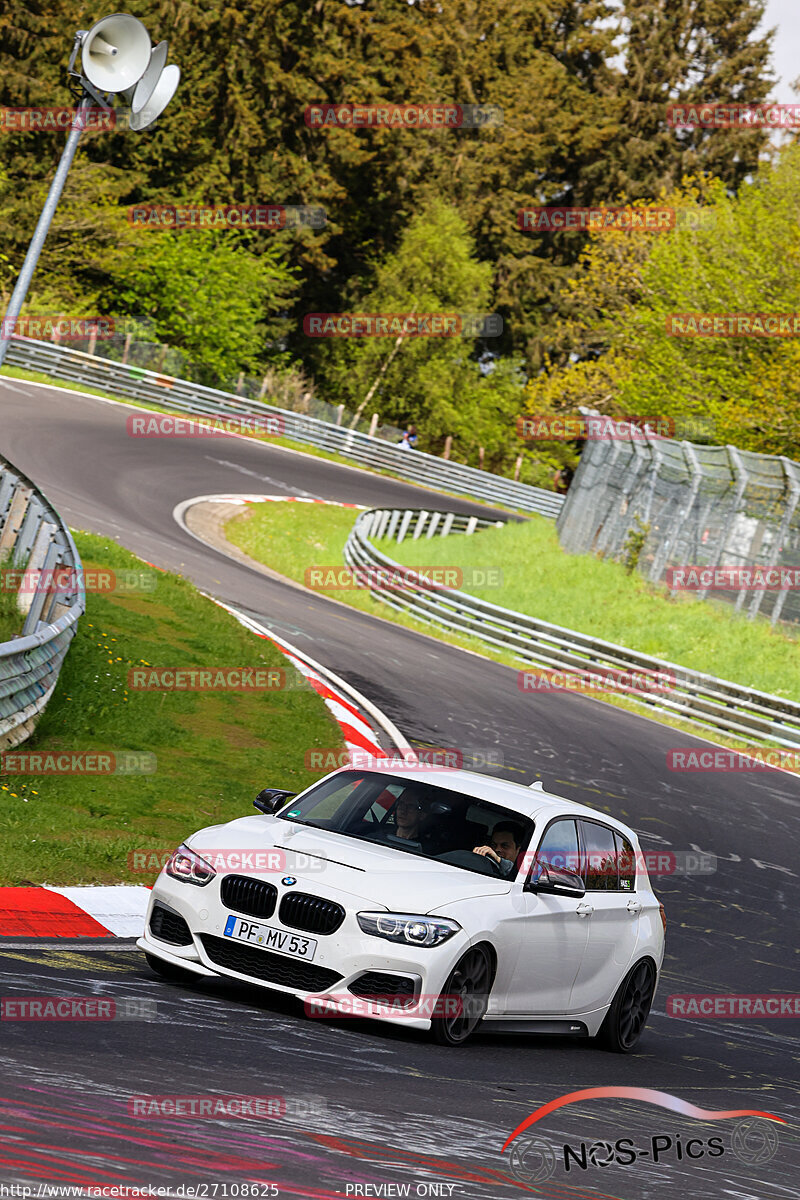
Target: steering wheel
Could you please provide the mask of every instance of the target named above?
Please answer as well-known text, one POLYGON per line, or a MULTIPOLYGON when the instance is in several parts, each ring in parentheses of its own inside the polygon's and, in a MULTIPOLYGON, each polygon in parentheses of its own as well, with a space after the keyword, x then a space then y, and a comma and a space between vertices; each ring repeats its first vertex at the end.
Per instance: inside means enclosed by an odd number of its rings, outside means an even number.
POLYGON ((480 864, 480 872, 488 875, 491 874, 500 878, 504 878, 501 867, 487 856, 477 855, 472 851, 464 848, 442 852, 433 856, 436 861, 470 870, 475 870, 477 866, 476 859, 480 864))
POLYGON ((501 865, 488 855, 475 855, 481 858, 491 866, 499 877, 502 877, 502 869, 501 865))

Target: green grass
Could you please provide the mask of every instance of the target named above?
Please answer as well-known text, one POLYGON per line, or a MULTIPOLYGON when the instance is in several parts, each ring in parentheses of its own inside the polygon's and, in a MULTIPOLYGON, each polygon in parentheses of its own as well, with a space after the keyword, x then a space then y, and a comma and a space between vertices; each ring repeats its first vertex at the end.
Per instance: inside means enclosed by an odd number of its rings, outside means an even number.
POLYGON ((0 556, 0 644, 20 635, 24 619, 17 607, 17 591, 6 590, 4 586, 5 572, 9 568, 8 557, 0 556))
MULTIPOLYGON (((453 564, 461 566, 502 567, 504 587, 483 588, 482 594, 493 603, 534 613, 546 620, 722 676, 778 694, 800 697, 797 641, 762 622, 750 623, 723 606, 681 597, 675 601, 617 564, 588 557, 566 555, 559 547, 553 526, 541 517, 528 522, 472 535, 380 546, 388 556, 409 565, 453 564), (519 571, 508 564, 523 563, 519 571)), ((225 534, 233 544, 286 577, 305 583, 308 567, 342 565, 342 550, 356 515, 353 510, 294 503, 250 505, 226 524, 225 534)), ((417 620, 380 602, 361 589, 338 589, 323 593, 341 602, 517 669, 522 665, 511 653, 417 620)), ((651 715, 650 710, 624 695, 607 695, 599 699, 631 712, 651 715)), ((697 734, 696 724, 654 712, 652 718, 679 731, 697 734)), ((755 737, 745 741, 713 731, 710 735, 715 743, 736 748, 761 744, 755 737)))
MULTIPOLYGON (((353 509, 290 502, 278 503, 250 504, 225 525, 225 534, 229 541, 254 558, 287 577, 306 584, 306 573, 309 568, 323 566, 340 566, 343 562, 343 549, 357 514, 353 509)), ((395 610, 375 599, 364 589, 326 589, 324 594, 363 611, 398 621, 408 627, 430 633, 431 627, 395 610)), ((480 644, 473 639, 463 640, 477 649, 480 644)))
MULTIPOLYGON (((303 767, 306 749, 343 745, 340 731, 318 697, 270 642, 256 637, 179 576, 158 572, 155 590, 87 595, 87 608, 64 665, 56 691, 32 737, 15 753, 84 750, 107 752, 146 751, 156 755, 155 774, 26 776, 0 773, 0 885, 151 882, 156 873, 143 874, 131 869, 130 852, 147 848, 171 850, 195 829, 252 813, 252 799, 265 785, 301 790, 317 776, 303 767), (127 687, 128 669, 145 664, 160 667, 277 667, 286 671, 286 689, 250 693, 133 691, 127 687)), ((108 540, 88 534, 75 534, 84 565, 120 571, 146 569, 141 561, 108 540)))
POLYGON ((663 659, 759 690, 800 701, 800 656, 797 632, 785 626, 774 630, 764 618, 751 621, 723 601, 705 600, 679 593, 672 599, 665 587, 651 585, 637 573, 628 574, 622 564, 588 555, 567 555, 560 547, 554 526, 543 518, 478 532, 472 536, 378 544, 385 554, 406 565, 454 564, 465 569, 502 568, 502 587, 464 588, 484 600, 663 659))

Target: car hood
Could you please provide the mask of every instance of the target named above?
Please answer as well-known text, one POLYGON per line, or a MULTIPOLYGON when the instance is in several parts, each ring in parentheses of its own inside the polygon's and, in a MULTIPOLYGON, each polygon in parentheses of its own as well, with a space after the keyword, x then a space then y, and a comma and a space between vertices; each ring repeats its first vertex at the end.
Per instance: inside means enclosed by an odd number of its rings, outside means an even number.
POLYGON ((449 902, 485 895, 501 895, 510 891, 510 882, 425 859, 387 846, 373 844, 265 816, 239 818, 226 824, 205 828, 192 835, 185 843, 196 852, 244 852, 276 849, 282 852, 281 861, 275 870, 238 872, 231 867, 226 873, 245 873, 276 883, 285 874, 293 875, 302 889, 327 897, 335 892, 391 910, 427 913, 449 902))

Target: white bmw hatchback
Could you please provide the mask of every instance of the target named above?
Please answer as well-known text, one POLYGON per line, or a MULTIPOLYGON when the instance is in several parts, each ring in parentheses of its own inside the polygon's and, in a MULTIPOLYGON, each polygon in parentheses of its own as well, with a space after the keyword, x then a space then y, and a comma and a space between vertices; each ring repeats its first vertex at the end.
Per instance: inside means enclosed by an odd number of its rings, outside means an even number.
POLYGON ((582 805, 545 793, 540 782, 529 787, 470 772, 424 767, 399 771, 341 769, 296 795, 270 788, 254 802, 260 814, 200 830, 175 852, 154 885, 140 945, 151 967, 166 978, 228 977, 298 996, 314 1015, 352 1013, 407 1023, 448 1045, 462 1045, 482 1021, 500 1031, 599 1036, 611 1050, 630 1052, 642 1034, 657 984, 664 953, 665 914, 651 887, 635 833, 622 823, 582 805))

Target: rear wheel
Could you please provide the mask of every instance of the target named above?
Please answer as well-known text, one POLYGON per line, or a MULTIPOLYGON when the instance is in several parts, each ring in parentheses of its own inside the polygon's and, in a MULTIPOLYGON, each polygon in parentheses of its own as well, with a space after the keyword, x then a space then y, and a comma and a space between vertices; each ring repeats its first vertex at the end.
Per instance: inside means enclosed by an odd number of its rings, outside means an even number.
POLYGON ((149 952, 145 952, 145 958, 148 965, 153 971, 165 980, 176 983, 185 983, 194 982, 199 978, 195 973, 159 958, 149 952))
POLYGON ((632 1051, 642 1034, 647 1020, 655 991, 656 973, 653 964, 648 960, 642 960, 633 967, 620 985, 599 1032, 598 1039, 607 1049, 620 1053, 628 1053, 632 1051))
POLYGON ((442 1015, 432 1018, 432 1035, 440 1045, 457 1046, 465 1044, 475 1031, 483 1018, 487 1007, 492 982, 493 970, 491 955, 486 947, 476 946, 467 951, 455 966, 445 985, 439 1001, 442 1015))

